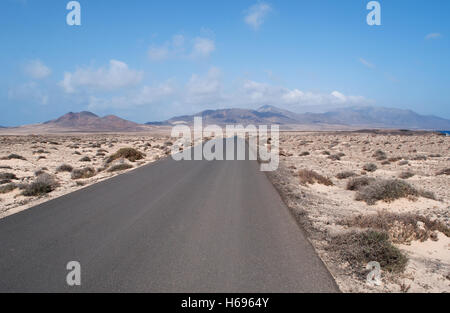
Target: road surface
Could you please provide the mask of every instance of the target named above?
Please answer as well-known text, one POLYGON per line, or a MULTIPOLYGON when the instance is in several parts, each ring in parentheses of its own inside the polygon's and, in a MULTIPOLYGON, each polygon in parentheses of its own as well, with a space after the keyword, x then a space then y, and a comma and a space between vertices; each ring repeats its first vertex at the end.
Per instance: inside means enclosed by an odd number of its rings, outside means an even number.
POLYGON ((256 161, 174 161, 171 157, 50 201, 0 220, 0 292, 257 292, 333 292, 339 291, 333 279, 294 220, 256 161), (66 266, 69 261, 78 261, 81 266, 81 286, 69 287, 66 282, 67 271, 66 266))

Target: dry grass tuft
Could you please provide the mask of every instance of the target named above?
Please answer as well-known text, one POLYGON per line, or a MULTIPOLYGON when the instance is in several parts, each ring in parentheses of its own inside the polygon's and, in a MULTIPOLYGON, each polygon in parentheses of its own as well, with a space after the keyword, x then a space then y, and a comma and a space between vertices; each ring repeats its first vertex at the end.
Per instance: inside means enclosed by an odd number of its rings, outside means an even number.
POLYGON ((365 215, 359 215, 353 218, 341 222, 341 224, 346 225, 351 227, 368 228, 384 231, 389 233, 391 240, 395 243, 408 243, 414 240, 424 241, 430 238, 435 239, 435 231, 441 232, 450 238, 450 229, 444 224, 436 220, 433 221, 426 217, 420 215, 407 213, 397 214, 384 211, 377 214, 365 215))
POLYGON ((79 160, 82 162, 89 162, 92 160, 87 156, 84 157, 79 160))
POLYGON ((321 175, 312 170, 302 169, 298 171, 298 175, 300 179, 300 184, 304 185, 317 183, 322 184, 328 186, 332 186, 333 182, 328 178, 321 175))
POLYGON ((127 159, 132 162, 134 162, 137 160, 143 159, 145 156, 145 154, 133 148, 122 148, 108 158, 107 163, 110 163, 117 159, 123 158, 127 159))
POLYGON ((10 180, 17 179, 16 175, 12 173, 0 173, 0 179, 3 180, 10 180))
POLYGON ((359 190, 363 187, 366 186, 375 181, 375 179, 370 177, 364 176, 362 177, 354 178, 348 181, 346 189, 349 190, 359 190))
POLYGON ((382 161, 387 159, 387 156, 385 152, 381 150, 377 150, 372 156, 378 160, 378 161, 382 161))
POLYGON ((368 163, 363 166, 363 170, 367 171, 368 172, 373 172, 377 170, 377 168, 376 164, 372 163, 368 163))
POLYGON ((427 160, 427 157, 424 155, 416 155, 416 156, 411 159, 414 160, 419 161, 423 160, 421 161, 427 160))
POLYGON ((395 273, 403 272, 406 266, 408 259, 399 249, 392 245, 389 239, 389 235, 387 233, 374 230, 367 230, 363 232, 352 232, 340 235, 332 238, 329 246, 330 250, 337 252, 343 260, 348 262, 353 269, 361 274, 365 273, 361 270, 365 267, 368 262, 375 261, 380 263, 382 270, 395 273))
POLYGON ((403 179, 407 179, 413 177, 415 174, 412 172, 408 170, 406 171, 405 171, 399 174, 399 178, 403 179))
POLYGON ((75 180, 78 179, 84 179, 93 177, 96 173, 95 169, 91 167, 85 167, 87 168, 75 169, 72 172, 71 178, 75 180))
POLYGON ((130 164, 124 163, 123 164, 119 164, 115 165, 108 169, 108 172, 112 172, 121 171, 132 168, 134 167, 130 164))
POLYGON ((0 186, 0 194, 3 194, 8 193, 16 189, 17 187, 17 185, 13 183, 9 183, 11 184, 8 184, 0 186))
POLYGON ((447 168, 443 169, 437 172, 436 175, 450 175, 450 168, 447 168))
POLYGON ((338 173, 336 176, 336 178, 341 179, 345 179, 347 178, 356 176, 357 174, 352 171, 345 171, 338 173))
POLYGON ((37 196, 49 193, 54 190, 57 186, 58 185, 57 183, 52 176, 46 173, 43 173, 38 176, 35 180, 35 181, 30 184, 29 184, 24 187, 23 195, 26 196, 37 196))
POLYGON ((73 168, 71 165, 65 164, 60 165, 57 169, 57 172, 70 172, 68 173, 72 172, 73 168))
POLYGON ((2 158, 2 160, 8 160, 15 159, 26 160, 26 158, 24 158, 24 157, 17 154, 11 154, 7 156, 2 158))
POLYGON ((377 201, 382 200, 386 202, 390 202, 400 198, 421 196, 432 199, 436 199, 433 193, 429 192, 420 191, 413 187, 413 186, 402 180, 396 179, 376 179, 375 181, 371 181, 368 185, 363 187, 358 190, 356 195, 355 200, 360 201, 364 201, 370 205, 374 205, 377 201))

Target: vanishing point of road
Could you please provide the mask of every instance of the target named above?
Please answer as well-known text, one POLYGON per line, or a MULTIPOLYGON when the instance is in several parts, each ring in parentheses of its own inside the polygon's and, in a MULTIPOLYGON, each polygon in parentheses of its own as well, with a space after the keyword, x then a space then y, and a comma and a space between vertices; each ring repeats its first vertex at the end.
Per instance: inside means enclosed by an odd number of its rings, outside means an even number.
POLYGON ((338 292, 336 283, 291 215, 275 189, 255 161, 175 161, 169 157, 156 162, 44 203, 0 220, 0 292, 294 292, 338 292), (66 266, 69 261, 78 261, 81 266, 81 286, 69 287, 66 282, 67 271, 66 266))

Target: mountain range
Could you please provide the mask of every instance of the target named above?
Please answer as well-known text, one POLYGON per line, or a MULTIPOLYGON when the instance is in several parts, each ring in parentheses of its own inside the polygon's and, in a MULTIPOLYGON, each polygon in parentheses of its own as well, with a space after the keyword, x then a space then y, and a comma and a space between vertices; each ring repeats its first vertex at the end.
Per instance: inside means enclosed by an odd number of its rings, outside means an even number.
POLYGON ((215 124, 219 125, 232 124, 241 124, 245 125, 252 124, 277 124, 290 129, 311 127, 315 129, 323 127, 328 128, 332 126, 335 128, 400 128, 415 129, 438 130, 450 129, 450 120, 433 116, 420 115, 410 110, 406 110, 371 106, 359 106, 342 108, 323 113, 296 113, 269 105, 265 105, 255 110, 243 109, 229 109, 207 110, 201 112, 197 114, 174 117, 168 120, 161 122, 149 122, 148 125, 175 125, 181 123, 192 124, 195 116, 202 116, 204 124, 215 124))
POLYGON ((278 124, 282 130, 347 130, 385 128, 393 129, 430 130, 450 130, 450 120, 433 116, 420 115, 410 110, 405 110, 371 106, 348 107, 337 109, 323 113, 296 113, 273 106, 265 105, 255 110, 234 108, 227 109, 207 110, 191 115, 178 116, 161 122, 149 122, 145 124, 140 124, 112 115, 101 117, 93 113, 85 111, 77 113, 70 112, 58 118, 39 124, 28 125, 17 127, 2 128, 2 132, 25 133, 89 132, 134 132, 149 131, 181 124, 193 125, 194 117, 199 116, 203 117, 203 125, 217 125, 222 126, 230 124, 255 125, 269 125, 278 124))

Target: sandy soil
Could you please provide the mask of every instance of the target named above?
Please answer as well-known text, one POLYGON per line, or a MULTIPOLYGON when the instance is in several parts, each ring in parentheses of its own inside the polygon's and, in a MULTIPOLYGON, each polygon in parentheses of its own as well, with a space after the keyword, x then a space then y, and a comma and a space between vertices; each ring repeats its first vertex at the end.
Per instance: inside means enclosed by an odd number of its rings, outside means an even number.
MULTIPOLYGON (((0 218, 17 212, 84 187, 157 160, 170 152, 170 137, 162 134, 113 134, 115 135, 89 134, 80 135, 51 135, 29 136, 0 136, 0 173, 12 173, 17 177, 9 182, 17 185, 30 183, 34 181, 39 171, 50 174, 58 182, 58 187, 51 192, 41 196, 25 197, 19 188, 5 194, 0 193, 0 218), (106 166, 106 161, 109 156, 124 147, 132 147, 146 155, 143 159, 133 162, 123 159, 119 159, 106 166), (72 179, 70 172, 58 172, 57 168, 63 164, 67 164, 76 169, 88 167, 93 167, 96 171, 95 176, 85 179, 72 179), (132 168, 123 171, 109 172, 107 168, 120 163, 130 164, 132 168), (16 159, 3 159, 11 154, 21 155, 26 160, 16 159), (89 157, 90 161, 80 161, 85 157, 89 157)), ((4 180, 0 187, 9 184, 4 180)))
POLYGON ((406 136, 398 135, 342 132, 344 133, 283 133, 280 138, 280 167, 277 171, 268 175, 297 219, 306 229, 312 243, 344 292, 450 292, 450 238, 437 231, 431 233, 432 238, 422 242, 408 238, 397 241, 399 229, 389 229, 389 234, 395 244, 409 259, 404 273, 397 274, 382 272, 383 285, 378 287, 368 287, 364 276, 358 275, 355 270, 329 249, 329 240, 333 237, 355 229, 341 222, 362 215, 376 214, 382 211, 401 214, 412 213, 440 222, 448 227, 450 223, 450 176, 435 174, 450 166, 450 137, 441 136, 434 134, 406 136), (401 173, 407 170, 415 175, 405 180, 416 188, 433 192, 437 200, 421 197, 403 198, 390 202, 379 201, 374 205, 369 205, 365 202, 355 200, 355 191, 346 190, 347 181, 352 178, 336 179, 337 174, 344 171, 352 171, 359 177, 364 175, 376 178, 398 178, 401 173), (328 186, 316 183, 303 185, 299 183, 298 173, 300 169, 312 170, 331 179, 334 185, 328 186), (378 169, 373 172, 365 172, 362 167, 367 163, 375 163, 378 169), (378 149, 386 153, 386 159, 378 160, 373 155, 378 149), (334 160, 329 157, 339 153, 345 154, 338 160, 334 160))

